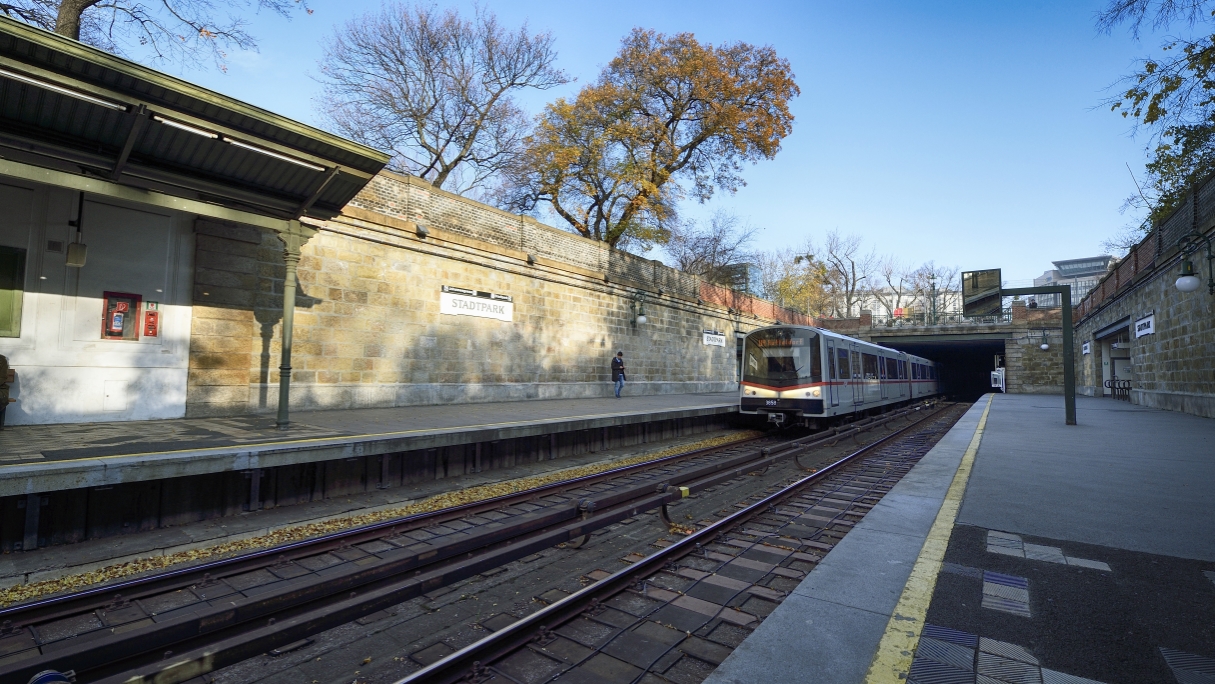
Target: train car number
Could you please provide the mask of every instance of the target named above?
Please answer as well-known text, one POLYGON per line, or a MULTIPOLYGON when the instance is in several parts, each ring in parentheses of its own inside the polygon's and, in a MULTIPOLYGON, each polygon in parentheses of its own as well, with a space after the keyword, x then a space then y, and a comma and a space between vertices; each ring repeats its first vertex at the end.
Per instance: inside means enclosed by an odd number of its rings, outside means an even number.
POLYGON ((766 400, 766 405, 769 406, 776 406, 778 402, 777 400, 766 400))

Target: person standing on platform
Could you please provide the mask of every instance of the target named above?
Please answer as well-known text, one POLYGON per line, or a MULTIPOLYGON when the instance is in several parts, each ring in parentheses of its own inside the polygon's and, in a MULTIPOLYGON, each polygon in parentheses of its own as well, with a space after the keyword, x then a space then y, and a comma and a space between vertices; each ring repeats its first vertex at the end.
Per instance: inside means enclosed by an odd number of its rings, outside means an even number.
POLYGON ((611 363, 612 379, 614 383, 615 398, 620 398, 622 389, 626 379, 625 368, 622 351, 618 351, 617 355, 613 358, 611 363))

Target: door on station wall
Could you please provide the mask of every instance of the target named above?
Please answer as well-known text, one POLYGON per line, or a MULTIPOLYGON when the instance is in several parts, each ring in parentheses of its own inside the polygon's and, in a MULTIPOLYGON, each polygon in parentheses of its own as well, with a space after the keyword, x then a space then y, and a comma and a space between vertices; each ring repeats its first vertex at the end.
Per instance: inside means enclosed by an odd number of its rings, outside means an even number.
POLYGON ((864 403, 865 399, 865 390, 861 357, 861 353, 855 349, 849 351, 850 365, 850 383, 852 390, 853 405, 859 405, 864 403))
POLYGON ((1102 374, 1101 381, 1102 395, 1111 397, 1114 392, 1110 382, 1133 380, 1133 370, 1130 357, 1130 338, 1129 329, 1123 329, 1117 334, 1101 339, 1098 346, 1100 354, 1101 370, 1102 374))
POLYGON ((827 406, 839 406, 840 389, 837 383, 838 378, 836 348, 833 340, 828 339, 826 342, 826 357, 828 360, 828 366, 826 376, 827 406))

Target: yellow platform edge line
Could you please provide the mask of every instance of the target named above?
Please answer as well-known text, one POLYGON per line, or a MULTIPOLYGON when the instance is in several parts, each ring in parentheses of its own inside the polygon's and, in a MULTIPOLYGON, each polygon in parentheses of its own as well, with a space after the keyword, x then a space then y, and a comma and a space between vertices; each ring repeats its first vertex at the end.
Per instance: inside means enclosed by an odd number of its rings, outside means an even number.
POLYGON ((990 395, 974 434, 963 456, 940 509, 919 554, 893 613, 887 625, 865 679, 865 684, 906 684, 915 651, 917 647, 950 537, 981 440, 994 395, 990 395))

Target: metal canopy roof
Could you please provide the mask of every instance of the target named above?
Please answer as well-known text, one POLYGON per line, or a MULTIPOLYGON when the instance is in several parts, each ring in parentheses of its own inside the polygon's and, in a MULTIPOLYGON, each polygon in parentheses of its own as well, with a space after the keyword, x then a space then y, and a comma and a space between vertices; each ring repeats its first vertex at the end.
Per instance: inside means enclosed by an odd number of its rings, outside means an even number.
POLYGON ((388 155, 128 61, 75 41, 0 16, 0 158, 154 191, 280 219, 331 218, 387 163, 388 155))

